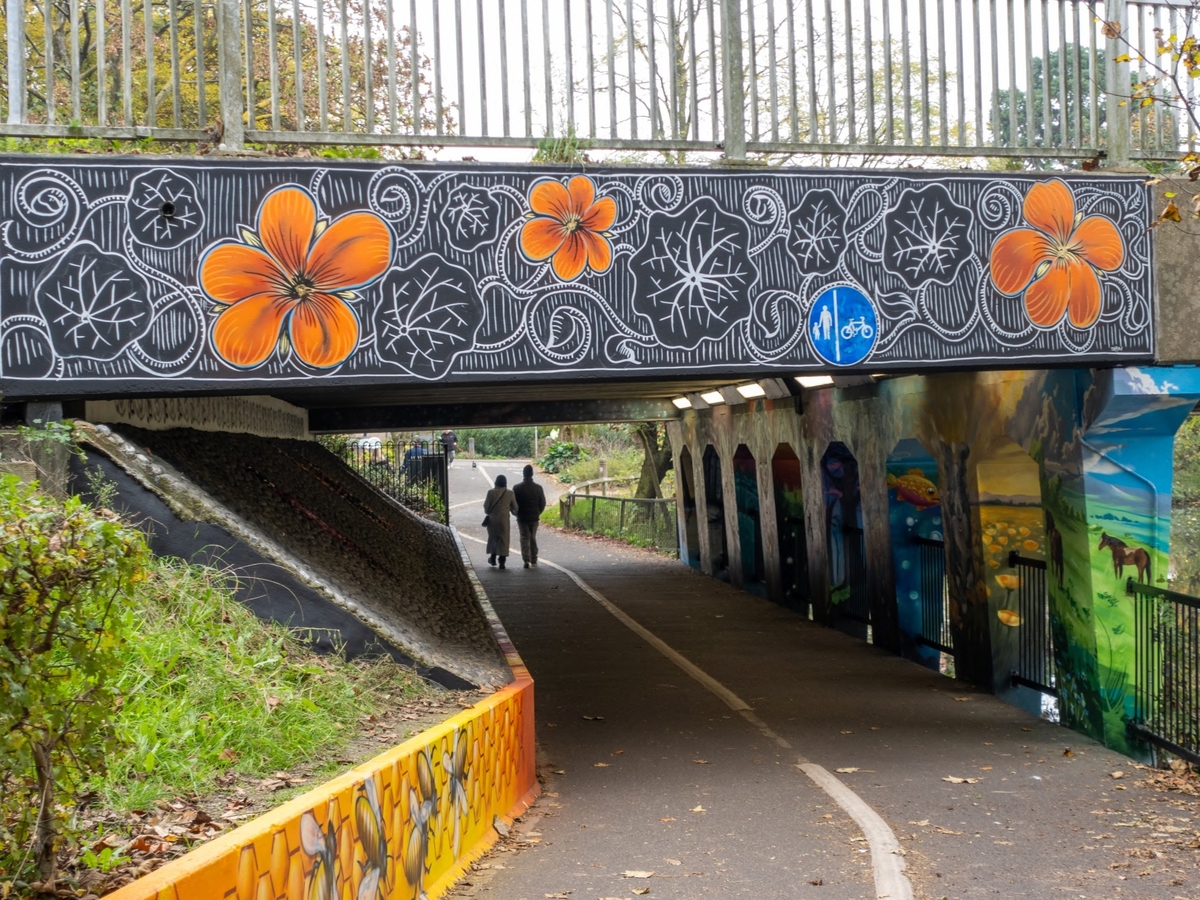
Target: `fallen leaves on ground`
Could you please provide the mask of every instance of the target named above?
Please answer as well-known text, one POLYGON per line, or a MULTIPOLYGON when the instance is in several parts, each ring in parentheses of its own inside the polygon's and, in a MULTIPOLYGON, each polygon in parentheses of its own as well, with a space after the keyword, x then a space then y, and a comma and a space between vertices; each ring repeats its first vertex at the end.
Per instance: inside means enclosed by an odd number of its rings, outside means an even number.
POLYGON ((666 861, 669 865, 676 866, 680 866, 682 861, 677 859, 671 858, 665 858, 665 863, 666 861))
POLYGON ((665 823, 677 821, 675 817, 661 817, 658 821, 665 823))
POLYGON ((971 698, 968 696, 964 696, 962 697, 954 697, 954 700, 960 702, 968 702, 971 698))
POLYGON ((951 835, 962 835, 963 831, 956 831, 940 826, 935 826, 931 829, 933 833, 951 835))
POLYGON ((709 764, 709 761, 705 759, 700 759, 698 758, 691 761, 696 764, 705 765, 709 764))
POLYGON ((690 810, 690 811, 694 813, 705 813, 706 811, 701 805, 698 805, 690 810))
POLYGON ((809 884, 815 886, 821 886, 825 883, 822 878, 818 878, 810 881, 809 880, 809 884))
POLYGON ((593 764, 593 767, 602 768, 611 766, 606 762, 598 762, 593 764))
POLYGON ((650 893, 650 888, 633 888, 632 891, 635 895, 646 895, 650 893))
POLYGON ((568 900, 569 896, 572 892, 571 890, 563 890, 544 894, 545 900, 568 900))
POLYGON ((855 773, 860 771, 860 769, 856 767, 841 767, 834 770, 838 773, 843 774, 850 774, 855 773))
POLYGON ((602 716, 583 715, 581 718, 587 721, 604 721, 604 717, 602 716))
POLYGON ((949 783, 956 784, 975 784, 979 782, 980 778, 970 777, 965 778, 954 776, 946 776, 942 778, 942 780, 949 783))
POLYGON ((626 870, 621 873, 623 877, 641 879, 647 879, 651 877, 655 874, 653 871, 641 870, 626 870))

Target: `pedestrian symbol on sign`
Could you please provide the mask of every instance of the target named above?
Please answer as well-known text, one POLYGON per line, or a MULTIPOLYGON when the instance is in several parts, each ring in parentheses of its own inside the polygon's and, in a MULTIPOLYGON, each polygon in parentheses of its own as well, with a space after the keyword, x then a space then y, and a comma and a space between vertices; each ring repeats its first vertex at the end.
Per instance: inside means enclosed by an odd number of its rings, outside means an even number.
POLYGON ((809 313, 809 330, 816 353, 825 361, 836 365, 847 366, 859 363, 869 355, 874 346, 877 334, 877 318, 871 302, 856 288, 842 285, 826 289, 815 301, 809 313))

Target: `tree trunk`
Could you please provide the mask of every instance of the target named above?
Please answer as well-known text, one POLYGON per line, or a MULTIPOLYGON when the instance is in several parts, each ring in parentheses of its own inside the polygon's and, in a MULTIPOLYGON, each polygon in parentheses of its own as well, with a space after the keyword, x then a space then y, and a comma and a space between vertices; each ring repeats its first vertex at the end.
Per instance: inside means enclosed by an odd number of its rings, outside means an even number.
POLYGON ((40 882, 49 887, 54 883, 56 866, 55 847, 54 796, 54 772, 49 750, 42 743, 34 742, 32 748, 38 785, 38 795, 39 809, 36 822, 34 838, 34 853, 40 882))
POLYGON ((638 423, 635 431, 643 447, 644 458, 635 497, 649 499, 662 497, 661 483, 666 473, 673 468, 673 457, 669 440, 664 428, 662 432, 663 440, 660 448, 660 431, 658 423, 638 423))

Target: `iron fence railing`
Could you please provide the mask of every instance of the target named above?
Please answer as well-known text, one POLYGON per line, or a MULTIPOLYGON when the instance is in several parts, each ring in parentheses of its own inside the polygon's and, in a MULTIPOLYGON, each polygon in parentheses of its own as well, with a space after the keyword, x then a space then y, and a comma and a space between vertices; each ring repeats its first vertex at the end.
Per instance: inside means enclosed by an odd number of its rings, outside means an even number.
POLYGON ((1046 578, 1047 563, 1043 560, 1023 556, 1011 550, 1006 564, 1016 572, 1016 588, 1010 589, 1016 591, 1018 623, 1018 658, 1016 667, 1011 676, 1012 683, 1030 688, 1051 696, 1056 696, 1056 682, 1046 578))
POLYGON ((675 498, 651 498, 613 497, 569 493, 563 496, 562 519, 565 528, 619 538, 656 549, 679 552, 678 524, 675 498))
POLYGON ((407 507, 427 517, 449 524, 448 476, 444 448, 440 441, 384 441, 367 439, 351 441, 341 446, 326 444, 366 481, 407 507))
MULTIPOLYGON (((1197 28, 1189 0, 623 0, 48 0, 4 0, 2 135, 87 136, 221 142, 238 149, 246 141, 303 144, 544 147, 552 159, 586 148, 722 151, 733 159, 754 151, 817 154, 1089 158, 1104 150, 1111 160, 1174 158, 1195 139, 1185 121, 1163 103, 1127 102, 1131 80, 1148 75, 1145 59, 1160 60, 1154 29, 1183 38, 1197 28)), ((1186 99, 1194 103, 1197 85, 1185 78, 1186 99)))
POLYGON ((847 590, 846 598, 835 606, 835 615, 841 618, 850 620, 871 626, 871 616, 867 586, 868 570, 865 548, 865 533, 862 528, 850 526, 842 526, 843 544, 843 578, 842 587, 847 590))
POLYGON ((1135 600, 1135 634, 1134 673, 1136 681, 1134 714, 1128 726, 1131 733, 1148 742, 1195 763, 1200 763, 1200 598, 1140 583, 1131 578, 1127 581, 1127 592, 1135 600))
POLYGON ((921 632, 917 637, 918 642, 946 654, 953 655, 954 649, 953 634, 950 625, 949 594, 946 570, 944 541, 917 536, 913 539, 919 549, 919 570, 921 613, 921 632))

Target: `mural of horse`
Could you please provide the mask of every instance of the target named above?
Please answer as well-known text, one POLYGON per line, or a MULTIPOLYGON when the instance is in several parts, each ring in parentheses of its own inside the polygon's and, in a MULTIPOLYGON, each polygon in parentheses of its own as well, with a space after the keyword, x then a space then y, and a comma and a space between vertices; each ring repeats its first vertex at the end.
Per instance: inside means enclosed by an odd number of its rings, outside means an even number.
POLYGON ((1131 547, 1124 542, 1105 533, 1102 533, 1098 549, 1102 550, 1106 548, 1111 551, 1113 559, 1114 574, 1119 577, 1123 577, 1123 571, 1126 565, 1133 565, 1137 567, 1138 573, 1138 582, 1150 583, 1150 557, 1148 552, 1142 548, 1131 547))

